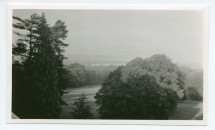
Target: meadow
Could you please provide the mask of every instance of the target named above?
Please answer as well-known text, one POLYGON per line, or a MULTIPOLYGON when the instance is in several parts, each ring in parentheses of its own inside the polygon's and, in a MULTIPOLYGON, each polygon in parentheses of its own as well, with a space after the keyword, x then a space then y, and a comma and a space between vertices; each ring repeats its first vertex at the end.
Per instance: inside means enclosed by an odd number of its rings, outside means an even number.
MULTIPOLYGON (((93 115, 94 120, 95 119, 99 119, 100 118, 98 113, 97 111, 98 107, 95 103, 95 101, 94 97, 96 93, 101 87, 101 85, 88 85, 90 86, 85 86, 77 88, 69 88, 65 90, 66 94, 64 94, 63 99, 68 105, 64 106, 62 106, 62 113, 60 118, 63 119, 71 119, 73 118, 71 112, 74 105, 73 105, 76 99, 84 92, 87 98, 88 105, 90 106, 91 110, 90 110, 93 115)), ((177 106, 176 110, 170 113, 169 116, 169 120, 202 120, 203 118, 203 105, 202 101, 186 100, 184 101, 179 101, 177 106)))

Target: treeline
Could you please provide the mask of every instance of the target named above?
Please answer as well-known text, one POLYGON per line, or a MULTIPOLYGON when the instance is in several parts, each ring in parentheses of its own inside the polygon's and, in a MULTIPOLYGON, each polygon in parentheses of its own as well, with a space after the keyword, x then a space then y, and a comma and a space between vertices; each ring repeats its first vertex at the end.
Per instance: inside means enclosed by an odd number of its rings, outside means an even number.
POLYGON ((88 66, 82 65, 78 63, 75 63, 68 65, 64 67, 67 71, 68 73, 67 78, 69 82, 69 86, 72 87, 79 87, 87 85, 99 85, 103 83, 103 82, 110 72, 117 68, 118 66, 113 65, 105 66, 101 65, 95 66, 88 66))
POLYGON ((69 46, 64 41, 67 36, 68 31, 67 31, 65 23, 58 19, 52 27, 47 22, 44 14, 40 15, 36 14, 32 14, 30 18, 24 19, 14 16, 13 17, 13 28, 14 36, 13 38, 17 37, 14 41, 12 50, 13 54, 12 61, 12 112, 16 114, 21 119, 25 118, 30 119, 48 119, 59 118, 61 111, 61 105, 64 105, 66 103, 62 100, 63 90, 68 87, 67 80, 65 76, 66 72, 63 65, 63 61, 65 58, 63 54, 64 50, 64 47, 69 46))

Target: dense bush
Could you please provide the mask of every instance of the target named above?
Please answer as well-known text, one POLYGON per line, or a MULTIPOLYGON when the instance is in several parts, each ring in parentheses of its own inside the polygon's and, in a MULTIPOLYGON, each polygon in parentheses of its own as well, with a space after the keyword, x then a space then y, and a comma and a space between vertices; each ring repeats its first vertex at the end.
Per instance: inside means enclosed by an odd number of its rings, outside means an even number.
POLYGON ((168 113, 175 108, 177 104, 176 102, 177 96, 175 92, 170 89, 160 87, 156 82, 155 78, 147 74, 139 77, 132 77, 127 80, 127 82, 123 82, 121 78, 121 71, 122 67, 120 67, 109 74, 108 78, 104 81, 103 86, 96 95, 95 98, 97 99, 96 103, 101 106, 98 111, 101 115, 101 119, 168 119, 168 113))

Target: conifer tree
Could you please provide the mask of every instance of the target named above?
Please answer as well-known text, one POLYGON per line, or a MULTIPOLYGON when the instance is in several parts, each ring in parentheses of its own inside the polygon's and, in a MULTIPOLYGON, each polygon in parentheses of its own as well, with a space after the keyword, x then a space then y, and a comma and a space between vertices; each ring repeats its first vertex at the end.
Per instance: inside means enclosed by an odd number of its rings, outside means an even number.
POLYGON ((23 19, 14 16, 13 19, 17 22, 13 22, 14 32, 18 37, 17 41, 13 45, 13 96, 12 111, 16 114, 21 118, 36 118, 40 119, 53 118, 59 118, 61 111, 60 105, 65 104, 61 97, 63 93, 63 89, 66 88, 67 84, 63 84, 65 71, 63 67, 63 59, 66 59, 62 53, 65 51, 62 49, 68 45, 62 41, 67 37, 68 30, 67 32, 66 28, 65 23, 60 20, 57 21, 54 26, 51 27, 47 22, 44 14, 40 16, 36 14, 32 14, 29 19, 23 19))
POLYGON ((92 114, 90 112, 90 108, 86 101, 87 101, 87 100, 86 96, 83 92, 82 95, 76 100, 74 104, 75 108, 74 107, 72 112, 71 112, 74 118, 77 119, 88 119, 92 117, 92 114))

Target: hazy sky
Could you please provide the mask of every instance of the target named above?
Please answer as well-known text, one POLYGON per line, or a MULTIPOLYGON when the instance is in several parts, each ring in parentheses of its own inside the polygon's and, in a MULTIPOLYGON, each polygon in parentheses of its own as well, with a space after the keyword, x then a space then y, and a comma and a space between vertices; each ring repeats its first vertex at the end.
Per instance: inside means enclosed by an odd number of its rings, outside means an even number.
POLYGON ((59 18, 66 23, 69 32, 66 41, 69 45, 66 49, 65 55, 69 58, 68 60, 82 61, 84 63, 95 61, 98 61, 95 63, 108 63, 112 62, 119 63, 126 62, 136 57, 146 58, 154 54, 165 54, 169 57, 176 63, 194 68, 202 68, 202 55, 203 51, 202 47, 203 39, 203 13, 200 11, 153 11, 115 10, 14 10, 14 16, 18 16, 22 18, 29 18, 30 15, 34 13, 42 14, 44 11, 48 24, 53 25, 59 18))

